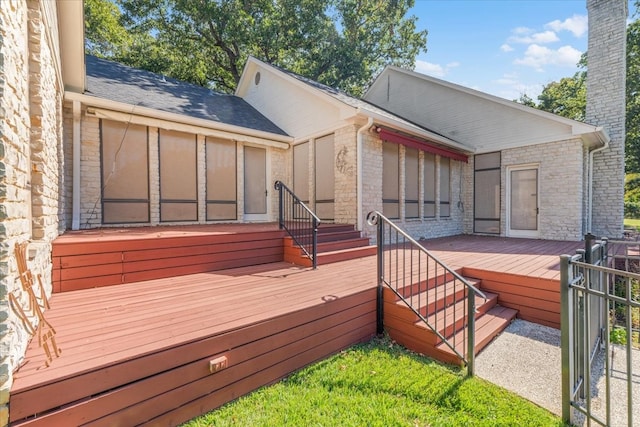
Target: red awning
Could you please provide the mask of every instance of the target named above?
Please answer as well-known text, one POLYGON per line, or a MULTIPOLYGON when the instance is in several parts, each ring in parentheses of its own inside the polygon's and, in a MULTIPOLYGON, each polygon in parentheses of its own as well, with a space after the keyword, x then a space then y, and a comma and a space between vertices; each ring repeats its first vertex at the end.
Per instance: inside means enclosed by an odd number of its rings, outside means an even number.
POLYGON ((382 128, 376 128, 382 140, 399 144, 418 149, 427 152, 460 161, 467 163, 469 157, 465 154, 451 150, 405 135, 401 134, 382 128))

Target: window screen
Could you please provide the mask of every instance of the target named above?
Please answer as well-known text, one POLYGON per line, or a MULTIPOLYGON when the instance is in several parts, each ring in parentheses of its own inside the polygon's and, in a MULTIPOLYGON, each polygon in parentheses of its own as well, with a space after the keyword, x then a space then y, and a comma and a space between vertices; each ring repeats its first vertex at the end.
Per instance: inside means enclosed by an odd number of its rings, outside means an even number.
POLYGON ((206 142, 206 205, 207 203, 206 216, 206 220, 233 220, 237 219, 237 177, 236 168, 237 162, 236 155, 237 155, 235 142, 207 137, 206 142))
POLYGON ((386 217, 395 219, 399 218, 399 145, 387 142, 383 142, 383 213, 386 217))
POLYGON ((424 180, 424 209, 423 216, 427 218, 431 218, 435 217, 435 206, 436 184, 436 178, 435 155, 430 153, 424 152, 424 166, 423 170, 424 180))
POLYGON ((501 156, 499 152, 475 155, 474 168, 474 232, 481 233, 500 234, 500 203, 501 161, 501 156))
POLYGON ((334 146, 334 135, 332 134, 317 139, 315 142, 315 209, 316 213, 320 219, 332 221, 335 216, 334 210, 335 192, 335 179, 334 175, 335 167, 334 155, 335 151, 334 146))
POLYGON ((102 194, 102 222, 106 224, 149 222, 149 180, 148 157, 148 134, 145 126, 107 120, 101 120, 100 124, 101 140, 102 194))
POLYGON ((416 149, 407 147, 405 150, 405 218, 419 218, 419 151, 416 149))
POLYGON ((440 157, 440 217, 449 217, 451 209, 450 208, 450 192, 451 194, 450 185, 450 159, 448 158, 440 157))
POLYGON ((174 221, 197 221, 197 184, 196 135, 174 131, 160 130, 159 150, 160 164, 160 218, 161 222, 174 221))

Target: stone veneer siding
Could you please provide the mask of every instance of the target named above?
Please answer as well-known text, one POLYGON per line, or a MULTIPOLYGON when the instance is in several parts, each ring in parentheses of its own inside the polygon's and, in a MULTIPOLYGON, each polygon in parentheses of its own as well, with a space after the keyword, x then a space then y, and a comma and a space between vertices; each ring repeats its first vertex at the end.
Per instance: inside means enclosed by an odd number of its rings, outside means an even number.
POLYGON ((3 0, 0 4, 0 126, 0 427, 8 424, 8 401, 14 373, 23 357, 30 337, 8 303, 8 293, 21 288, 13 253, 15 244, 29 240, 29 267, 33 273, 42 275, 47 293, 51 292, 51 263, 50 259, 51 241, 57 236, 59 228, 59 186, 61 182, 59 163, 62 159, 62 85, 59 62, 56 9, 54 2, 3 0))
MULTIPOLYGON (((471 206, 465 199, 464 189, 461 195, 461 181, 467 174, 468 165, 459 161, 451 160, 450 179, 450 209, 451 215, 447 217, 440 217, 440 210, 438 202, 436 206, 436 218, 419 218, 405 219, 404 193, 405 183, 404 155, 405 151, 404 146, 400 146, 399 154, 400 162, 399 168, 400 188, 400 218, 393 221, 415 239, 440 237, 463 234, 463 221, 467 207, 471 206)), ((371 132, 366 132, 363 139, 363 213, 365 217, 370 211, 377 210, 382 212, 382 175, 383 161, 382 140, 375 134, 371 132)), ((419 171, 419 211, 422 216, 424 194, 422 190, 424 177, 421 165, 419 171)), ((365 236, 375 242, 376 234, 375 228, 364 223, 363 231, 365 236)), ((436 201, 440 200, 440 184, 436 181, 436 201)), ((423 153, 420 151, 420 166, 423 160, 423 153)), ((439 159, 437 155, 435 164, 439 165, 439 159)))
MULTIPOLYGON (((80 170, 82 186, 81 185, 80 229, 103 227, 202 224, 206 223, 206 138, 202 135, 196 136, 197 176, 198 221, 173 223, 169 222, 160 222, 160 188, 158 143, 159 127, 148 127, 148 143, 150 217, 150 223, 102 225, 102 212, 100 178, 101 167, 100 128, 100 119, 86 115, 86 107, 83 105, 81 117, 81 163, 80 170)), ((267 153, 268 172, 267 191, 269 192, 268 221, 276 221, 278 213, 278 196, 272 184, 278 179, 286 183, 291 175, 291 150, 284 150, 265 146, 267 153)), ((243 142, 238 142, 236 146, 237 166, 238 221, 242 222, 244 209, 243 199, 244 179, 243 142)), ((72 136, 70 132, 65 134, 65 145, 67 152, 72 151, 72 136)), ((71 156, 65 169, 67 183, 72 181, 71 156)), ((65 106, 65 123, 72 123, 70 104, 65 106)), ((71 195, 67 194, 65 199, 71 204, 71 195)))
POLYGON ((598 236, 618 237, 622 235, 623 223, 625 123, 626 102, 625 98, 626 60, 626 36, 627 0, 586 0, 589 19, 588 65, 586 123, 604 127, 611 139, 607 150, 594 154, 593 179, 593 195, 592 232, 598 236))
POLYGON ((538 200, 539 208, 539 238, 557 240, 581 240, 583 232, 583 221, 584 177, 583 161, 584 149, 580 139, 535 145, 502 151, 501 196, 501 235, 507 235, 507 197, 506 190, 508 166, 537 165, 539 186, 538 200))

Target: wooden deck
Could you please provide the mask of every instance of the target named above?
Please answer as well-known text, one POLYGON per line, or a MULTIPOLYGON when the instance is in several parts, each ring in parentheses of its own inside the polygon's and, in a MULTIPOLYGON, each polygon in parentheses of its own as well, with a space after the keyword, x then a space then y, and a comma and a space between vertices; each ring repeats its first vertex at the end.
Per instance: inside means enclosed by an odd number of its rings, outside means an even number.
MULTIPOLYGON (((30 344, 23 366, 15 373, 10 402, 11 425, 58 426, 81 425, 175 425, 285 376, 291 372, 360 341, 369 339, 375 332, 376 256, 330 264, 313 270, 281 262, 53 294, 46 317, 57 330, 57 342, 63 353, 49 368, 44 368, 45 356, 35 340, 30 344), (227 367, 211 374, 209 361, 225 356, 227 367)), ((558 254, 575 252, 583 243, 465 236, 457 236, 421 242, 438 257, 467 276, 481 279, 481 288, 497 294, 501 305, 517 309, 521 318, 553 326, 559 319, 559 287, 558 254)), ((133 230, 97 232, 97 237, 106 241, 135 240, 150 230, 133 230)), ((193 226, 186 231, 171 228, 166 235, 189 232, 201 237, 193 226)), ((64 239, 90 239, 81 233, 65 235, 64 239)))

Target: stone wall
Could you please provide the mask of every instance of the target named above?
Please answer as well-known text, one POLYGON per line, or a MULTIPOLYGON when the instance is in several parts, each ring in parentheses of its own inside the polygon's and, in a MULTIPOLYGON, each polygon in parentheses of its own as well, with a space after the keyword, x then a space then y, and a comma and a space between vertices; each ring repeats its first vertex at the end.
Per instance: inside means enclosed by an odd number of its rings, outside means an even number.
MULTIPOLYGON (((402 145, 399 154, 400 162, 399 175, 400 181, 400 218, 393 221, 415 239, 440 237, 463 234, 463 221, 465 214, 465 206, 470 206, 465 199, 465 194, 461 192, 461 188, 466 186, 460 181, 465 178, 468 165, 462 162, 451 160, 450 185, 450 217, 440 217, 440 208, 437 202, 440 198, 440 186, 438 181, 436 183, 436 218, 405 218, 405 207, 403 202, 405 193, 404 155, 405 151, 402 145)), ((374 209, 382 212, 382 180, 383 160, 382 141, 375 133, 367 132, 363 138, 363 216, 374 209)), ((422 217, 424 177, 420 165, 419 180, 419 209, 422 217)), ((375 241, 376 232, 373 226, 365 225, 363 230, 365 235, 375 241)), ((439 165, 439 157, 436 155, 436 164, 439 165)), ((423 157, 420 152, 420 162, 422 165, 423 157)), ((439 173, 436 173, 437 178, 439 181, 439 173)))
POLYGON ((623 222, 625 122, 626 34, 627 0, 586 0, 589 19, 588 65, 586 123, 604 127, 611 139, 608 149, 594 154, 593 177, 593 207, 591 232, 599 236, 619 237, 622 233, 623 222))
POLYGON ((583 209, 584 189, 582 185, 584 181, 583 168, 583 143, 578 139, 565 141, 535 145, 502 151, 501 196, 501 235, 507 235, 507 172, 509 167, 517 167, 523 165, 534 165, 538 167, 539 191, 538 195, 539 213, 539 238, 557 240, 581 240, 583 232, 583 209))
POLYGON ((41 274, 48 294, 51 287, 51 267, 50 254, 51 242, 57 235, 59 228, 58 190, 60 182, 59 161, 62 156, 62 85, 59 60, 55 3, 50 2, 2 0, 0 6, 0 137, 0 426, 8 424, 8 400, 14 372, 20 364, 30 337, 8 303, 8 294, 12 292, 21 302, 25 302, 17 272, 17 266, 13 253, 15 244, 30 240, 28 266, 34 274, 41 274))

